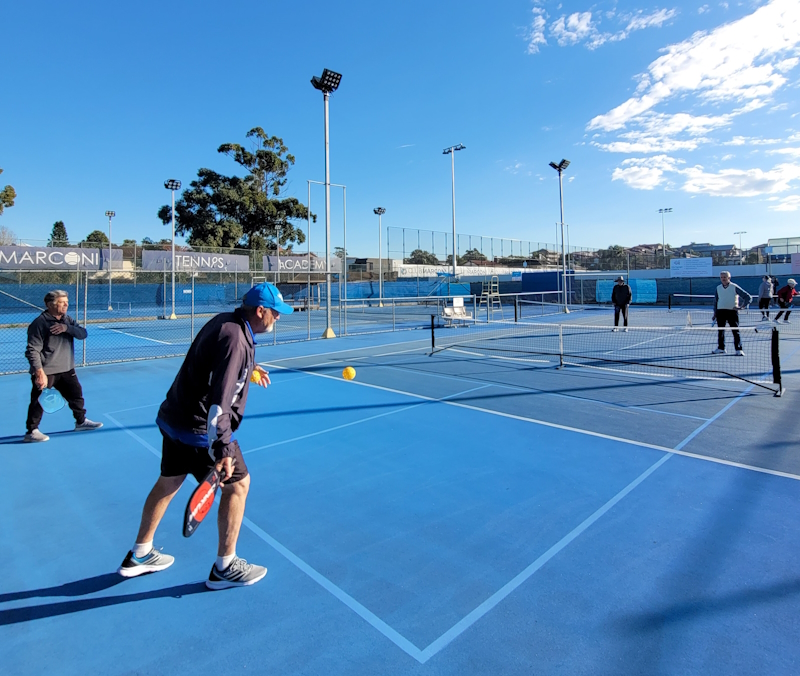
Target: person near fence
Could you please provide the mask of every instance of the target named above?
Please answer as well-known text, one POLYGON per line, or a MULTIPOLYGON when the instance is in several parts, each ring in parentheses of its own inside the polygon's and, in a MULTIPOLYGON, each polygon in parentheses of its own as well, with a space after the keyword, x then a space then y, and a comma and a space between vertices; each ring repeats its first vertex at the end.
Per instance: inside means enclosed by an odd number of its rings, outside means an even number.
POLYGON ((714 314, 718 327, 718 347, 712 353, 721 354, 726 353, 725 344, 725 327, 727 323, 732 330, 735 351, 737 356, 744 356, 739 329, 739 319, 738 310, 740 306, 740 298, 747 306, 752 300, 752 296, 731 281, 731 274, 727 271, 721 271, 720 276, 721 284, 717 286, 715 294, 714 314))
POLYGON ((624 331, 628 332, 628 314, 629 306, 632 300, 632 292, 630 286, 626 284, 623 276, 618 276, 615 281, 615 285, 612 291, 612 302, 614 306, 614 327, 611 331, 618 332, 618 327, 620 314, 622 314, 624 323, 624 331))
POLYGON ((87 330, 66 314, 69 304, 67 292, 61 290, 52 290, 43 297, 46 308, 29 326, 27 332, 27 347, 25 353, 29 363, 32 380, 32 389, 26 424, 25 442, 45 442, 50 438, 39 430, 44 411, 38 400, 44 388, 54 388, 64 397, 75 417, 75 431, 89 431, 102 427, 102 423, 92 421, 86 418, 82 388, 75 371, 74 354, 74 339, 86 340, 87 330))
POLYGON ((779 289, 777 293, 777 298, 780 309, 781 308, 775 318, 775 322, 779 321, 785 311, 784 323, 788 323, 794 297, 800 295, 795 289, 796 283, 795 279, 789 279, 786 286, 779 289))
POLYGON ((294 312, 274 285, 265 282, 252 287, 244 296, 242 305, 233 312, 219 314, 205 325, 194 340, 174 381, 160 407, 156 421, 162 435, 161 473, 146 500, 136 541, 117 571, 125 578, 163 570, 173 564, 175 558, 156 550, 152 545, 156 530, 169 504, 180 488, 187 474, 191 474, 200 482, 215 465, 222 475, 222 492, 218 515, 219 542, 216 561, 213 565, 206 586, 215 590, 254 584, 266 575, 267 568, 252 564, 236 556, 236 545, 244 513, 250 478, 239 444, 233 437, 243 418, 252 371, 260 372, 259 385, 265 387, 270 383, 267 372, 255 363, 255 334, 272 331, 280 315, 294 312))
POLYGON ((761 321, 769 321, 769 309, 773 294, 772 281, 768 275, 764 275, 758 291, 759 306, 762 316, 761 321))

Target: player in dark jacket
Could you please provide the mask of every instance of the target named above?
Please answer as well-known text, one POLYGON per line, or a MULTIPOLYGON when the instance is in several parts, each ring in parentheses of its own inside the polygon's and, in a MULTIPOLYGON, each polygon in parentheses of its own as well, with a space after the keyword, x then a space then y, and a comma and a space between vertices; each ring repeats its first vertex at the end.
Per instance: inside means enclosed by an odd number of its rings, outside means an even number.
POLYGON ((248 470, 238 444, 232 436, 242 421, 252 372, 259 371, 261 387, 270 384, 267 372, 255 363, 255 334, 272 331, 280 315, 293 312, 274 285, 264 282, 250 289, 244 297, 242 306, 233 312, 217 315, 202 328, 193 342, 182 365, 159 410, 156 422, 163 436, 161 475, 146 500, 135 545, 125 558, 118 571, 124 578, 162 570, 173 564, 174 557, 154 550, 153 539, 158 525, 172 499, 180 488, 187 474, 192 474, 200 483, 214 465, 221 472, 223 484, 218 516, 219 534, 218 556, 205 585, 212 589, 251 585, 263 578, 268 570, 236 557, 236 547, 250 481, 248 470))
POLYGON ((615 281, 615 285, 612 292, 612 302, 614 306, 614 327, 612 331, 618 331, 619 316, 621 312, 624 322, 624 331, 628 332, 628 309, 632 299, 632 292, 630 286, 626 284, 623 277, 619 276, 615 281))

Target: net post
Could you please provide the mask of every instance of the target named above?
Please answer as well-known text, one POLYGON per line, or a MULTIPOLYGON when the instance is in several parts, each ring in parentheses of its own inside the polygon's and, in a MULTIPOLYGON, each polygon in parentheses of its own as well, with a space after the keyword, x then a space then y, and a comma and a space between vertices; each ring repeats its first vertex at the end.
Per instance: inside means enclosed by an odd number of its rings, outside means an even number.
POLYGON ((431 314, 431 350, 433 351, 435 348, 435 315, 431 314))
POLYGON ((773 326, 771 337, 771 354, 773 382, 778 386, 775 396, 781 396, 783 392, 780 362, 780 346, 779 341, 780 337, 778 328, 773 326))
POLYGON ((672 307, 672 293, 668 294, 668 311, 671 311, 672 307))
POLYGON ((518 300, 519 300, 517 296, 514 296, 514 323, 518 322, 518 300))

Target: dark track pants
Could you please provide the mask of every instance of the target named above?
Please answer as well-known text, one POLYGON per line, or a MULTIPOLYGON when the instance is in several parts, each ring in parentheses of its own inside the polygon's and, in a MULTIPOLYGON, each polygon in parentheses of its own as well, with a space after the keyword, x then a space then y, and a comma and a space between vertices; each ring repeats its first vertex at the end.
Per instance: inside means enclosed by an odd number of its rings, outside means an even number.
MULTIPOLYGON (((76 372, 73 369, 67 372, 47 375, 47 387, 56 389, 64 398, 72 411, 77 424, 81 424, 85 421, 86 413, 82 391, 76 372)), ((26 424, 27 431, 29 432, 38 427, 42 419, 44 411, 38 401, 41 391, 36 385, 32 375, 32 386, 31 397, 26 424)))
POLYGON ((734 348, 738 350, 742 349, 741 344, 740 332, 736 329, 739 325, 739 318, 737 310, 716 309, 716 315, 717 323, 719 328, 718 333, 718 345, 719 349, 725 349, 725 333, 724 328, 726 323, 731 327, 734 341, 734 348))
POLYGON ((625 327, 629 326, 628 325, 628 310, 629 306, 627 305, 622 307, 618 306, 614 306, 614 323, 615 327, 618 326, 620 314, 621 313, 623 317, 625 327))
POLYGON ((776 316, 775 321, 778 321, 785 311, 785 319, 787 322, 792 311, 791 309, 791 303, 788 303, 780 299, 778 302, 781 309, 776 316))

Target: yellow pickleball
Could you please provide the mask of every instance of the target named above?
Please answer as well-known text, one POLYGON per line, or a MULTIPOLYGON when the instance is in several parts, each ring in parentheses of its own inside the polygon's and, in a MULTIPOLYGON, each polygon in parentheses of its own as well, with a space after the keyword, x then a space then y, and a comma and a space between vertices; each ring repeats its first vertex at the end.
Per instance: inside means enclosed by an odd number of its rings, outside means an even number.
POLYGON ((342 373, 342 377, 346 380, 352 380, 356 377, 356 372, 354 368, 349 366, 344 369, 342 373))
POLYGON ((260 383, 261 379, 261 375, 259 371, 254 370, 251 375, 250 378, 251 383, 257 384, 260 383))

